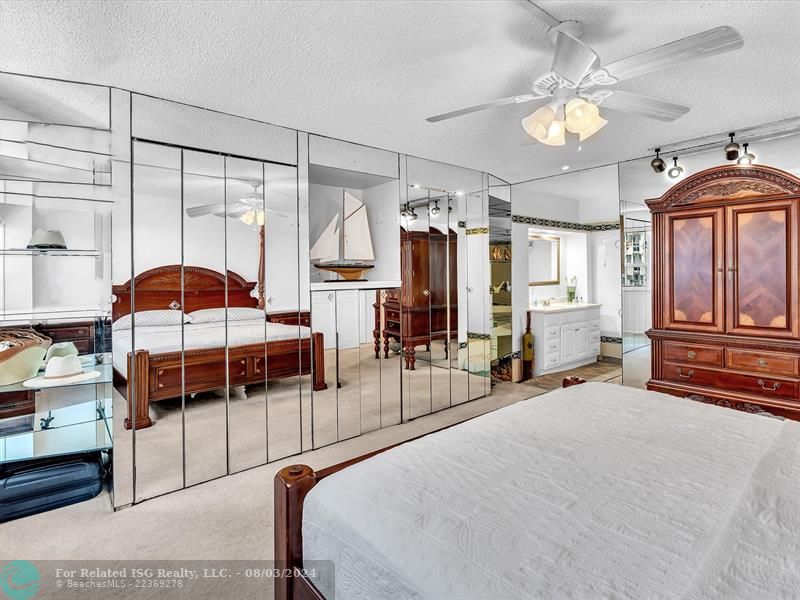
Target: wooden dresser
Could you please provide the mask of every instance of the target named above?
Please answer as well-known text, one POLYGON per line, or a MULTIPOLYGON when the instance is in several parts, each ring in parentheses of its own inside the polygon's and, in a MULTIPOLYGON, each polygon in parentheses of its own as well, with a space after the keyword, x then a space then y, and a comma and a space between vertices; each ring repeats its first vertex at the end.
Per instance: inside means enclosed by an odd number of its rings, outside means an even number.
POLYGON ((376 328, 373 332, 376 359, 378 357, 382 337, 384 354, 388 358, 388 339, 393 338, 402 342, 405 359, 405 368, 414 370, 416 347, 423 346, 430 348, 431 341, 441 341, 448 353, 448 338, 457 339, 458 312, 457 308, 457 234, 452 231, 447 235, 431 227, 429 232, 401 230, 401 264, 402 286, 397 290, 386 290, 384 299, 379 292, 374 306, 376 328), (380 314, 381 300, 385 311, 385 319, 382 332, 378 329, 381 323, 380 314))
POLYGON ((311 315, 310 311, 301 311, 296 310, 292 311, 279 311, 267 312, 267 321, 270 322, 291 325, 300 325, 310 327, 311 321, 311 315))
POLYGON ((646 201, 653 214, 653 328, 646 333, 652 341, 652 372, 647 388, 751 412, 767 411, 800 421, 800 179, 788 173, 764 166, 719 166, 693 175, 672 188, 660 198, 646 201))

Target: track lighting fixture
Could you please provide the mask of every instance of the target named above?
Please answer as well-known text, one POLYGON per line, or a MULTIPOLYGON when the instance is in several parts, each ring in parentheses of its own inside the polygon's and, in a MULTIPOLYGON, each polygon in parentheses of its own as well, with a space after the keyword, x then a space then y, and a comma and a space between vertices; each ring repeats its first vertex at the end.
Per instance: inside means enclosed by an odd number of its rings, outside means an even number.
POLYGON ((735 131, 728 134, 730 138, 730 142, 724 147, 725 156, 728 161, 739 159, 739 152, 740 148, 739 144, 734 141, 735 131))
POLYGON ((413 207, 411 207, 407 215, 407 220, 411 222, 415 221, 418 217, 413 207))
POLYGON ((430 208, 430 213, 432 216, 436 216, 442 211, 439 207, 439 200, 435 200, 434 203, 435 203, 434 207, 430 208))
POLYGON ((744 142, 743 147, 744 154, 738 159, 737 163, 741 165, 749 165, 753 163, 756 158, 753 153, 749 152, 748 148, 749 144, 744 142))
POLYGON ((666 169, 666 165, 665 161, 661 158, 659 154, 660 152, 660 148, 655 148, 656 156, 650 163, 653 170, 657 173, 663 173, 666 169))
POLYGON ((673 179, 678 178, 683 172, 683 168, 678 165, 678 156, 673 157, 674 163, 672 167, 671 166, 667 172, 668 176, 673 179))

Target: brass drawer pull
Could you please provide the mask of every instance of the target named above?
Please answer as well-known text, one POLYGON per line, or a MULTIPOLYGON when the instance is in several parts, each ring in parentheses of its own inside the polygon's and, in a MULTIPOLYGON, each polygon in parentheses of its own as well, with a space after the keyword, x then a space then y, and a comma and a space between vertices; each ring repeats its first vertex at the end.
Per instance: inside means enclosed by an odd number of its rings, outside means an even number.
POLYGON ((687 356, 689 359, 693 359, 696 358, 696 353, 697 352, 689 350, 691 351, 688 351, 687 356))
POLYGON ((758 366, 762 367, 767 366, 767 362, 765 359, 761 358, 757 361, 758 366))
POLYGON ((679 367, 678 371, 678 375, 683 378, 690 378, 693 376, 694 372, 693 370, 689 370, 685 375, 679 367))
POLYGON ((781 382, 777 382, 773 383, 772 387, 766 387, 766 383, 763 379, 759 379, 758 382, 762 389, 769 391, 774 391, 778 390, 781 386, 781 382))

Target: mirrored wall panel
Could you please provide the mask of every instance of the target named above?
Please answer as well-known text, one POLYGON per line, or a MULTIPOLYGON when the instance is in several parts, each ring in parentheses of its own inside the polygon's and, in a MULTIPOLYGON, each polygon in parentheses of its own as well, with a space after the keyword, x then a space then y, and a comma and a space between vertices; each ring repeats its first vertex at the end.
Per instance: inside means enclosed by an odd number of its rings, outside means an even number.
POLYGON ((300 388, 302 376, 312 377, 310 318, 308 311, 301 312, 297 277, 298 243, 297 173, 295 167, 136 140, 133 145, 132 279, 114 287, 114 330, 120 334, 114 357, 119 386, 128 401, 127 425, 135 437, 135 502, 300 452, 302 446, 300 388))
POLYGON ((622 295, 620 283, 622 244, 619 215, 619 182, 617 166, 611 165, 512 185, 512 238, 516 252, 512 258, 516 285, 512 295, 514 327, 523 332, 530 326, 533 354, 526 356, 521 346, 520 377, 544 391, 560 387, 562 378, 573 374, 589 380, 621 382, 622 337, 622 295))
POLYGON ((110 324, 112 211, 111 176, 110 88, 42 79, 0 73, 0 355, 0 469, 25 461, 50 460, 75 453, 110 456, 114 438, 110 324))

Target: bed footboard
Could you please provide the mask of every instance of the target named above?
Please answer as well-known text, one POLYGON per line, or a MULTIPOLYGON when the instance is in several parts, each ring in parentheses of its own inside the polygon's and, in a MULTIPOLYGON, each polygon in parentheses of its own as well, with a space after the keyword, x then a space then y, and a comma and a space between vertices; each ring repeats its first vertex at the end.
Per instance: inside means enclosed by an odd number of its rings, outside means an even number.
POLYGON ((128 375, 126 387, 127 391, 127 416, 124 421, 124 426, 127 431, 134 427, 138 430, 152 426, 153 423, 149 415, 149 388, 150 356, 148 350, 137 350, 133 353, 129 353, 127 357, 127 371, 128 375), (135 390, 133 383, 134 379, 136 383, 135 390), (135 377, 129 377, 132 372, 135 377))
POLYGON ((300 571, 303 565, 302 532, 302 519, 304 498, 317 482, 316 473, 307 465, 293 465, 280 470, 274 479, 274 557, 276 569, 280 569, 284 575, 275 579, 275 600, 325 600, 314 586, 300 571))

